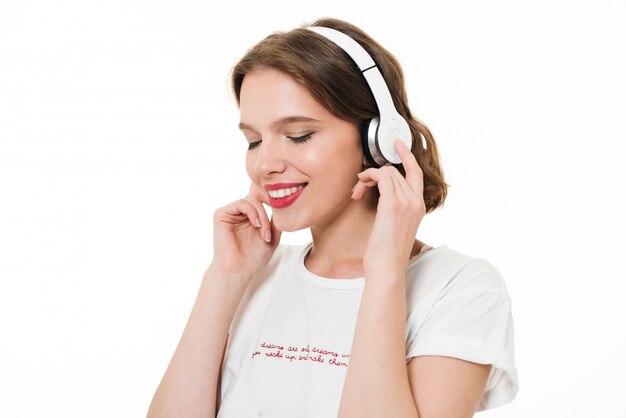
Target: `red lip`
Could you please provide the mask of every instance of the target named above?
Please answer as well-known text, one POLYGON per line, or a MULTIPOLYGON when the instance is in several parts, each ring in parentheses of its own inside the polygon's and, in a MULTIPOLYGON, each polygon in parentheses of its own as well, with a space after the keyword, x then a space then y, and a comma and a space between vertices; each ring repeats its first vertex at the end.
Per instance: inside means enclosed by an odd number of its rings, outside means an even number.
POLYGON ((274 184, 265 184, 264 187, 267 190, 276 190, 289 188, 296 187, 307 183, 276 183, 274 184))
POLYGON ((270 190, 283 188, 294 187, 305 184, 305 186, 301 188, 294 193, 290 195, 280 199, 274 198, 268 195, 268 202, 271 207, 276 209, 285 208, 293 204, 304 191, 306 188, 306 183, 279 183, 280 184, 266 185, 265 188, 271 187, 274 189, 268 189, 270 190), (274 187, 278 185, 281 187, 274 187), (288 184, 290 186, 284 186, 288 184))

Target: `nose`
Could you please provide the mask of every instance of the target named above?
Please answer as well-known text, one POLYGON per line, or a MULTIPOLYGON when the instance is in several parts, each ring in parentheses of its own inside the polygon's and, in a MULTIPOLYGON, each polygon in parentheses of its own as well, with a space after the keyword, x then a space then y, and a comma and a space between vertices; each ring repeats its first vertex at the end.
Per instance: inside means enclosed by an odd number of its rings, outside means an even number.
POLYGON ((263 177, 267 177, 273 173, 280 173, 284 171, 286 166, 286 162, 284 156, 283 144, 279 138, 267 136, 258 146, 258 150, 255 163, 255 170, 258 175, 263 177))

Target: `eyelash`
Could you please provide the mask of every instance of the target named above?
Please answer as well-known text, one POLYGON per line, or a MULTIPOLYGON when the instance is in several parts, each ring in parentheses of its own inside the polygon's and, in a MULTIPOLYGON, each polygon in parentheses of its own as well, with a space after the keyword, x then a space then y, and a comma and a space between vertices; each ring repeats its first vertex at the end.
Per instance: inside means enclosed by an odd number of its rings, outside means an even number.
MULTIPOLYGON (((309 140, 314 133, 315 132, 312 132, 307 134, 300 137, 287 137, 296 143, 300 144, 305 142, 309 140)), ((249 150, 256 148, 261 141, 255 141, 257 142, 250 143, 248 149, 249 150)))

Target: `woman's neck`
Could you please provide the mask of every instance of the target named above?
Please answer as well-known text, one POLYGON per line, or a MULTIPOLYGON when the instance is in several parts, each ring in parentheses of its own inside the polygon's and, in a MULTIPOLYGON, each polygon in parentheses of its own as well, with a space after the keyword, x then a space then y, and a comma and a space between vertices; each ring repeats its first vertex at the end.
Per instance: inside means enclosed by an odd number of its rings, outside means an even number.
MULTIPOLYGON (((376 216, 376 202, 371 197, 369 201, 348 201, 345 207, 339 208, 340 214, 329 214, 330 220, 320 222, 310 228, 313 242, 313 246, 305 258, 305 265, 308 270, 320 276, 330 278, 355 278, 364 276, 363 259, 376 216)), ((416 240, 411 257, 419 252, 423 243, 416 240)))

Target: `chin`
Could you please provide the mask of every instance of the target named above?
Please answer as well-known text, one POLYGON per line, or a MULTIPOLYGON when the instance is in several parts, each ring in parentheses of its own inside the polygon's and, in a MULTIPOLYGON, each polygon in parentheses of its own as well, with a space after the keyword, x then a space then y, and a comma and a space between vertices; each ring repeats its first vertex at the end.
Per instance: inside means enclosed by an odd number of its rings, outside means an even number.
POLYGON ((282 232, 293 232, 305 229, 309 227, 309 226, 296 221, 292 219, 284 219, 283 216, 273 213, 273 222, 276 228, 282 232))

